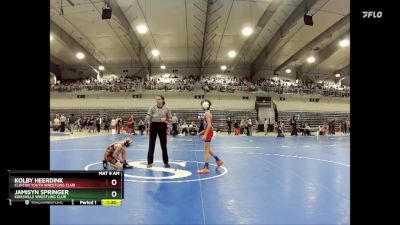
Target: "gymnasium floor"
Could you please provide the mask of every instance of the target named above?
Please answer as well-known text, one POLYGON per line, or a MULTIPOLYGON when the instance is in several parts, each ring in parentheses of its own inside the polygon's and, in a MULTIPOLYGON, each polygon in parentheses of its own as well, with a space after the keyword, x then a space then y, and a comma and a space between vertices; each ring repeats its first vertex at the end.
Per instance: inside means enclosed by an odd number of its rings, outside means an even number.
MULTIPOLYGON (((146 160, 148 144, 148 136, 133 136, 134 141, 133 146, 128 148, 128 159, 138 168, 126 170, 125 181, 125 198, 120 207, 93 206, 51 206, 51 224, 262 224, 350 224, 350 136, 288 137, 279 140, 275 137, 217 136, 212 143, 212 148, 225 163, 219 171, 213 170, 209 175, 197 175, 196 170, 203 167, 203 143, 199 137, 168 137, 168 148, 171 166, 181 172, 162 171, 161 152, 158 138, 156 143, 155 166, 151 169, 143 168, 146 160)), ((125 139, 127 135, 105 135, 72 139, 51 141, 51 170, 101 170, 101 161, 106 146, 114 141, 125 139)))

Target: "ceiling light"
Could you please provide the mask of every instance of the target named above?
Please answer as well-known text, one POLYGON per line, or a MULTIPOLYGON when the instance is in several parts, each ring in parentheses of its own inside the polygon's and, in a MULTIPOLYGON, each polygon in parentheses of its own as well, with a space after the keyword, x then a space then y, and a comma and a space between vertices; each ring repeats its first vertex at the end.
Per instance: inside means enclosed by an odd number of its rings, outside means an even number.
POLYGON ((242 33, 244 36, 248 36, 252 34, 253 31, 252 28, 248 27, 246 27, 242 29, 242 33))
POLYGON ((160 54, 159 50, 155 49, 154 48, 151 52, 153 56, 159 56, 160 54))
POLYGON ((140 25, 136 27, 137 31, 142 34, 147 33, 148 29, 146 25, 140 25))
POLYGON ((82 59, 86 57, 85 56, 83 53, 80 52, 76 54, 76 56, 78 59, 82 59))
POLYGON ((350 45, 350 43, 348 39, 343 39, 345 40, 341 40, 339 43, 339 44, 341 47, 345 47, 350 45))
POLYGON ((232 50, 228 52, 228 56, 231 58, 234 58, 235 57, 237 53, 233 50, 232 50))
POLYGON ((307 60, 308 63, 312 63, 315 62, 315 57, 311 56, 312 57, 308 57, 307 60))

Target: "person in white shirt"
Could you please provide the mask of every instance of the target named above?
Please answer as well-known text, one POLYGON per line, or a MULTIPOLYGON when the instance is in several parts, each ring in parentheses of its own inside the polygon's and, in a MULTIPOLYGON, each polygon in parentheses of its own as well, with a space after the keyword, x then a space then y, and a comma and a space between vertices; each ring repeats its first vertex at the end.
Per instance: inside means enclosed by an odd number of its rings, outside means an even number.
POLYGON ((60 132, 64 132, 65 131, 66 121, 66 117, 63 115, 61 115, 60 120, 60 132))
POLYGON ((186 136, 188 133, 188 126, 186 122, 184 121, 181 127, 182 129, 182 133, 185 133, 186 136))
MULTIPOLYGON (((116 120, 114 116, 111 121, 111 129, 114 130, 116 129, 116 120)), ((114 132, 115 134, 115 131, 114 132)))
POLYGON ((248 136, 252 136, 252 122, 250 117, 248 120, 248 126, 247 124, 248 128, 248 136))
POLYGON ((60 122, 59 117, 57 114, 56 116, 53 123, 53 131, 58 131, 59 130, 60 122))
POLYGON ((264 125, 264 129, 265 135, 268 135, 268 123, 267 118, 265 118, 264 125))
POLYGON ((176 136, 178 132, 177 128, 178 124, 178 119, 176 115, 176 113, 174 113, 172 117, 172 130, 174 138, 176 136))

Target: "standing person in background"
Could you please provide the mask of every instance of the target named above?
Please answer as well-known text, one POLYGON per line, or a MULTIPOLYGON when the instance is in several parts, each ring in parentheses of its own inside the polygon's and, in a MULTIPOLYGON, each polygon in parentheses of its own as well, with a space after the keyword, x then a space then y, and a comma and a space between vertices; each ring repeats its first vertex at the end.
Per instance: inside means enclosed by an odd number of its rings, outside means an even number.
POLYGON ((116 133, 116 124, 117 122, 115 116, 114 116, 111 121, 111 125, 112 133, 116 133))
POLYGON ((347 119, 346 121, 346 125, 347 133, 350 133, 350 119, 347 119))
POLYGON ((67 127, 71 134, 73 134, 73 130, 76 120, 75 116, 73 115, 75 114, 70 114, 69 118, 67 119, 68 123, 68 127, 67 127))
POLYGON ((346 120, 344 120, 343 122, 342 120, 341 126, 341 130, 345 135, 347 132, 346 127, 347 129, 346 124, 346 120))
POLYGON ((259 131, 259 124, 258 119, 255 119, 255 121, 256 133, 260 132, 259 131))
POLYGON ((278 132, 277 137, 285 137, 284 134, 284 128, 283 130, 284 125, 283 120, 281 123, 281 121, 278 123, 277 134, 278 132))
POLYGON ((172 117, 172 130, 174 138, 176 136, 178 132, 177 129, 178 123, 178 119, 176 115, 176 113, 174 113, 172 117))
POLYGON ((95 120, 92 115, 91 118, 89 120, 89 134, 92 130, 94 134, 95 130, 95 120))
POLYGON ((239 127, 240 125, 240 135, 243 134, 245 125, 245 120, 243 119, 242 118, 239 127))
POLYGON ((108 132, 109 134, 109 123, 110 123, 108 118, 106 115, 103 122, 104 122, 104 130, 108 132))
POLYGON ((85 126, 84 125, 85 129, 85 130, 89 130, 90 117, 86 117, 85 124, 84 122, 85 126))
POLYGON ((140 120, 138 124, 138 127, 140 131, 140 135, 144 135, 143 134, 145 128, 143 120, 140 120))
POLYGON ((277 133, 278 133, 278 127, 279 125, 277 120, 274 124, 274 132, 277 133))
POLYGON ((248 125, 248 118, 244 119, 244 128, 246 131, 246 135, 249 136, 250 136, 249 131, 250 133, 248 125))
POLYGON ((95 121, 95 125, 98 133, 100 133, 101 123, 101 118, 99 114, 95 121))
POLYGON ((123 122, 121 117, 119 116, 118 115, 116 122, 117 120, 117 126, 116 124, 117 128, 117 134, 122 134, 122 130, 123 122))
POLYGON ((183 121, 182 119, 178 119, 178 133, 181 134, 182 133, 182 129, 183 121))
POLYGON ((60 120, 58 115, 56 115, 56 116, 53 123, 53 131, 58 131, 60 126, 60 120))
POLYGON ((238 123, 237 120, 234 121, 235 135, 239 135, 240 133, 240 128, 238 123))
POLYGON ((228 135, 230 135, 231 134, 232 122, 230 117, 227 118, 228 131, 228 135))
POLYGON ((64 132, 65 131, 66 121, 66 117, 62 114, 60 118, 60 132, 64 132))
POLYGON ((126 132, 128 134, 132 134, 133 120, 133 116, 130 116, 128 120, 128 122, 126 132))
POLYGON ((147 113, 145 121, 147 122, 151 122, 150 127, 150 133, 147 163, 148 161, 147 168, 151 168, 153 164, 154 158, 154 154, 155 146, 157 135, 159 136, 160 143, 162 151, 162 155, 165 168, 170 168, 167 149, 167 124, 172 118, 171 112, 165 105, 165 100, 163 96, 159 95, 156 98, 156 105, 150 107, 147 113))
POLYGON ((329 121, 328 119, 328 133, 329 135, 332 134, 332 121, 329 121))
POLYGON ((248 132, 247 136, 252 136, 252 122, 250 117, 247 122, 248 132))
POLYGON ((146 135, 149 135, 150 126, 150 122, 149 121, 145 121, 146 133, 146 135))
POLYGON ((266 118, 265 117, 264 125, 264 129, 265 135, 268 135, 268 122, 266 118))
POLYGON ((297 126, 295 116, 293 116, 293 117, 290 121, 291 128, 292 128, 291 132, 291 136, 295 136, 299 135, 297 133, 297 126))

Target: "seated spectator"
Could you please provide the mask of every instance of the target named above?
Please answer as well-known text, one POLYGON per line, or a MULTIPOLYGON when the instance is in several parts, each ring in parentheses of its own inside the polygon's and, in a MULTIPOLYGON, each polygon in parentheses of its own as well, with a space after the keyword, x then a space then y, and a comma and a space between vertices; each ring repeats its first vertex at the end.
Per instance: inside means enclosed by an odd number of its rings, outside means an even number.
POLYGON ((195 123, 193 121, 189 126, 189 131, 191 135, 196 135, 197 133, 197 127, 195 123))
POLYGON ((143 120, 140 120, 138 124, 138 128, 140 131, 140 133, 142 136, 145 129, 144 123, 143 120))
POLYGON ((183 133, 187 136, 189 132, 189 128, 188 130, 189 127, 185 121, 184 121, 181 127, 182 131, 182 133, 183 133))

